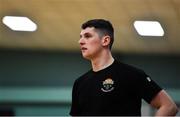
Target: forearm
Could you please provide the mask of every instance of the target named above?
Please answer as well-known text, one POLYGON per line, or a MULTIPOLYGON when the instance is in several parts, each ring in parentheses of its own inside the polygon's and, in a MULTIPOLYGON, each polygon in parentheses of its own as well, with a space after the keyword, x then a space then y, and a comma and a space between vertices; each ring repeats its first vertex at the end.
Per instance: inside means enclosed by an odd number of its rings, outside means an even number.
POLYGON ((163 106, 159 108, 156 113, 155 116, 175 116, 177 114, 178 110, 176 106, 163 106))

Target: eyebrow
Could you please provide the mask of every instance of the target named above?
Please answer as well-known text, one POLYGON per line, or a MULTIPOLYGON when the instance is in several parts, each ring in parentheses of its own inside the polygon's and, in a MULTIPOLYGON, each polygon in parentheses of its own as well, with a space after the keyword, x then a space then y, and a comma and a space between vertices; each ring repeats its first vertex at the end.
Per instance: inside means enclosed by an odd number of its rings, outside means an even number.
POLYGON ((82 37, 82 35, 91 35, 91 33, 87 32, 83 34, 80 34, 80 37, 82 37))

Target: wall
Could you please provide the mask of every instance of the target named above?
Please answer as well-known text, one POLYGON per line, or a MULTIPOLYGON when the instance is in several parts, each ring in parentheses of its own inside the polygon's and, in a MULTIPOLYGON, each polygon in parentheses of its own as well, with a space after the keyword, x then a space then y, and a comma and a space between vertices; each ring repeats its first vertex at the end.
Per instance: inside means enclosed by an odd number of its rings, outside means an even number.
MULTIPOLYGON (((44 115, 68 115, 70 107, 71 94, 71 90, 74 80, 86 71, 91 68, 90 63, 82 58, 80 53, 76 52, 51 52, 39 51, 1 50, 0 53, 0 101, 1 105, 0 108, 12 108, 15 110, 15 114, 19 116, 24 115, 28 116, 39 115, 43 116, 44 115), (69 88, 66 92, 62 93, 64 88, 69 88)), ((180 86, 180 55, 152 55, 122 54, 113 52, 114 57, 119 60, 137 67, 144 70, 148 74, 161 86, 169 91, 171 95, 175 100, 179 101, 180 97, 177 93, 173 93, 172 91, 179 92, 180 86)), ((150 112, 146 111, 147 116, 150 112)), ((144 108, 147 106, 144 106, 143 110, 148 110, 144 108)))

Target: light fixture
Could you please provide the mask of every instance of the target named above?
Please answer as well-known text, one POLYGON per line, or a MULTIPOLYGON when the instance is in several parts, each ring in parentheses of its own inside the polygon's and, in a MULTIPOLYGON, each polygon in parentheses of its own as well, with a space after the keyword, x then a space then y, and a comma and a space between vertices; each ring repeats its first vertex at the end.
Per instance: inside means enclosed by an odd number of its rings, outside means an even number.
POLYGON ((15 31, 36 31, 37 29, 37 25, 31 20, 27 17, 17 16, 5 16, 4 18, 3 16, 2 22, 8 27, 12 30, 15 31))
POLYGON ((161 28, 161 24, 157 21, 135 21, 134 24, 134 26, 139 35, 144 36, 163 36, 164 35, 164 31, 162 27, 161 28))

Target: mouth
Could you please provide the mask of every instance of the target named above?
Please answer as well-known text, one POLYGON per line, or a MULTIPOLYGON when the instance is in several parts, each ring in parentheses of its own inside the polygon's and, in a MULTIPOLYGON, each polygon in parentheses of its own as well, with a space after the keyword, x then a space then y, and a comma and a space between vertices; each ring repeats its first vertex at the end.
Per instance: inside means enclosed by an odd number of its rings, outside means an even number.
POLYGON ((83 51, 88 49, 84 47, 81 47, 82 52, 83 51))

